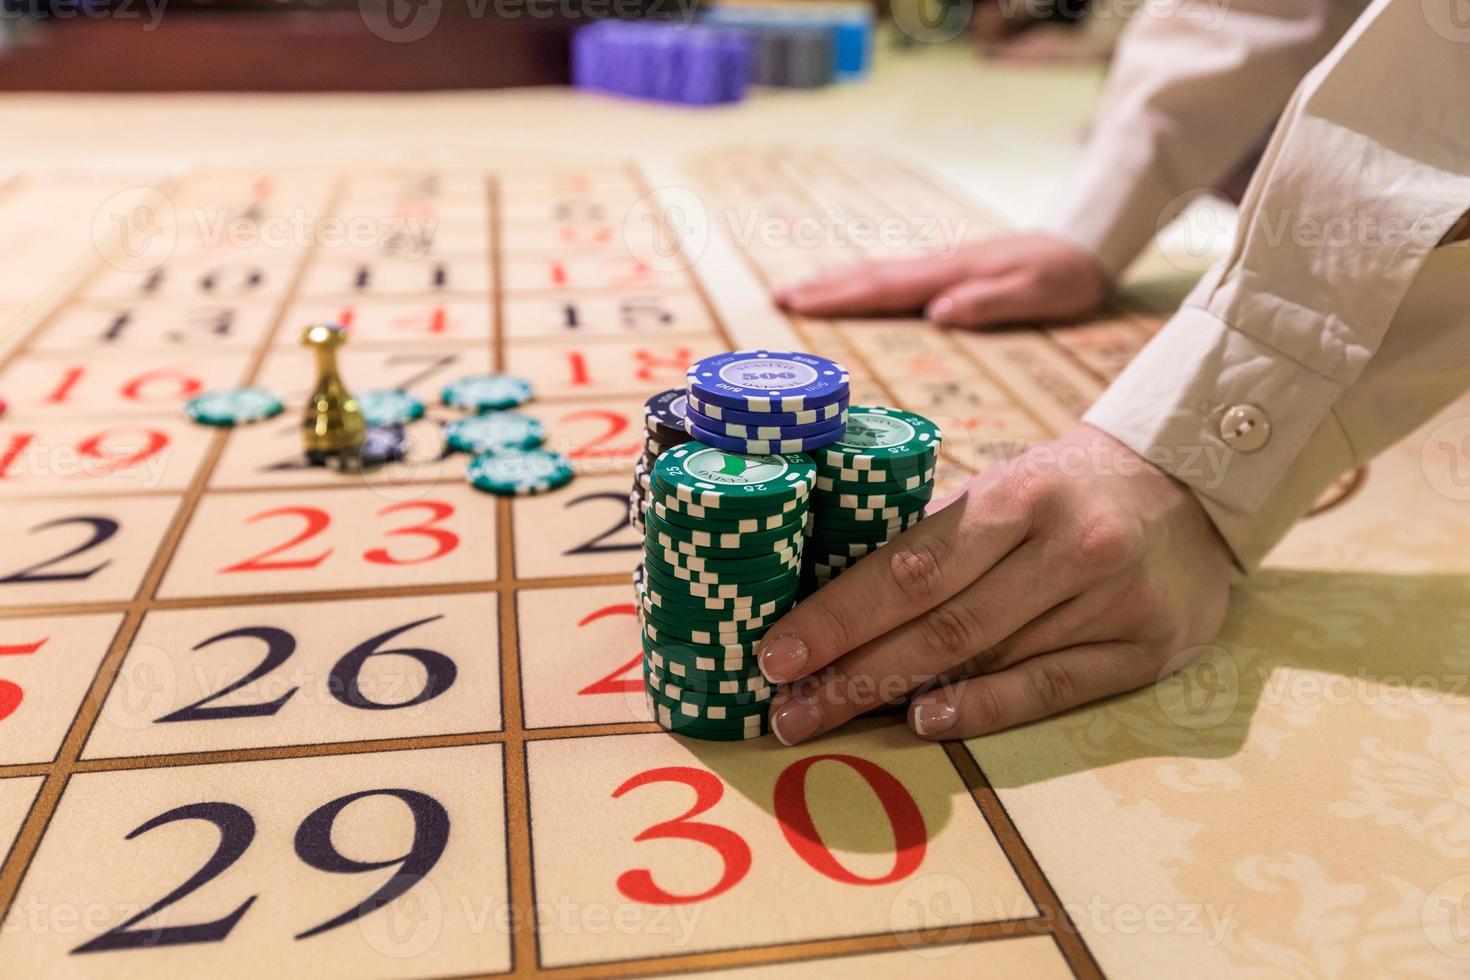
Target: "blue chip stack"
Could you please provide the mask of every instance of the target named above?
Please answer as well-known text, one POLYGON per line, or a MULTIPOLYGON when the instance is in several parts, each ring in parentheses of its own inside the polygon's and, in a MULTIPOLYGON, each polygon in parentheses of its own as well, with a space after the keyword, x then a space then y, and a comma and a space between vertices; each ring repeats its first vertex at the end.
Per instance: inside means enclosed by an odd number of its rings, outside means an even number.
POLYGON ((638 98, 692 105, 708 105, 740 101, 745 96, 750 76, 752 38, 743 32, 714 27, 687 27, 670 22, 609 20, 579 30, 573 38, 572 65, 573 82, 577 87, 638 98))
POLYGON ((816 355, 785 351, 751 350, 710 356, 692 364, 687 373, 688 403, 685 418, 686 431, 698 442, 733 453, 762 456, 811 451, 837 443, 845 432, 849 395, 849 373, 834 361, 816 355))

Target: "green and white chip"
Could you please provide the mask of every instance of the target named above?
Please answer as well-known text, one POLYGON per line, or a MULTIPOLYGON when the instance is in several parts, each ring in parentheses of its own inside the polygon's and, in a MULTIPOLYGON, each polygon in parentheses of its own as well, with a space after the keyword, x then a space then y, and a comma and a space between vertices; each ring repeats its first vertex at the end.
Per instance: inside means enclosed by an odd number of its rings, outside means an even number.
POLYGON ((731 679, 750 676, 753 653, 748 653, 742 648, 727 651, 724 647, 697 646, 672 640, 653 640, 645 632, 643 642, 645 658, 666 673, 682 676, 693 674, 708 678, 731 679))
POLYGON ((709 741, 741 741, 754 739, 768 734, 770 730, 768 718, 763 715, 755 715, 723 722, 695 721, 656 702, 650 696, 648 700, 650 712, 661 726, 673 734, 709 741))
POLYGON ((357 394, 356 400, 368 427, 382 427, 405 424, 423 417, 425 408, 422 400, 407 392, 396 389, 371 389, 357 394))
POLYGON ((713 509, 734 509, 768 514, 779 512, 787 502, 807 498, 816 479, 816 467, 810 457, 801 453, 774 455, 747 455, 728 452, 695 441, 665 452, 656 459, 653 471, 655 487, 685 503, 713 509))
POLYGON ((733 686, 728 690, 705 690, 686 686, 677 679, 658 674, 645 663, 644 674, 645 685, 672 701, 699 706, 742 706, 769 705, 776 691, 769 684, 751 689, 744 689, 733 686))
POLYGON ((679 662, 672 663, 654 652, 645 652, 644 663, 645 672, 661 682, 673 683, 687 690, 718 694, 761 693, 774 687, 770 681, 753 666, 736 673, 707 673, 687 670, 679 662))
POLYGON ((787 573, 795 574, 799 570, 800 562, 795 556, 788 559, 779 558, 736 563, 732 566, 713 569, 706 568, 697 570, 688 568, 685 563, 645 550, 644 557, 645 565, 670 577, 690 583, 737 583, 759 581, 787 573))
POLYGON ((508 449, 478 454, 472 459, 466 471, 466 479, 474 488, 487 492, 505 495, 532 495, 558 488, 570 482, 574 474, 570 461, 563 454, 541 449, 522 450, 508 449))
POLYGON ((533 396, 533 388, 529 382, 521 378, 500 374, 484 374, 464 377, 452 382, 443 389, 441 396, 443 403, 451 407, 481 412, 510 409, 530 401, 533 396))
POLYGON ((446 438, 451 448, 457 451, 476 454, 505 449, 533 449, 541 446, 545 438, 545 427, 539 420, 519 413, 504 411, 493 411, 452 422, 445 429, 446 438))
POLYGON ((865 493, 889 493, 915 490, 932 482, 935 475, 934 468, 897 475, 881 469, 871 470, 834 468, 821 464, 817 484, 818 491, 865 493))
POLYGON ((185 407, 186 414, 192 420, 202 424, 226 427, 263 421, 280 414, 284 407, 281 399, 271 391, 260 387, 234 387, 205 392, 190 400, 185 407))
POLYGON ((705 553, 709 551, 730 551, 745 554, 762 552, 773 546, 785 545, 799 537, 803 532, 806 522, 803 518, 769 530, 744 532, 725 532, 718 529, 698 530, 666 521, 651 509, 644 516, 651 533, 656 531, 665 547, 670 547, 668 541, 684 542, 698 550, 687 553, 705 553))
POLYGON ((843 436, 839 441, 817 451, 817 456, 824 468, 830 467, 846 470, 884 470, 896 473, 908 473, 930 469, 941 443, 940 431, 933 422, 919 415, 894 408, 862 406, 851 406, 843 436))
POLYGON ((801 521, 799 516, 794 517, 789 510, 767 515, 757 515, 738 517, 724 516, 705 518, 697 517, 670 506, 656 496, 650 503, 650 511, 666 523, 701 531, 742 534, 751 534, 779 529, 790 523, 801 521))
POLYGON ((643 609, 643 628, 649 639, 657 643, 670 642, 722 648, 742 648, 760 639, 769 624, 765 623, 747 630, 732 632, 668 624, 649 614, 643 609))
POLYGON ((659 585, 662 590, 679 589, 694 597, 736 600, 743 598, 764 599, 784 594, 794 587, 797 575, 795 571, 786 574, 744 583, 709 583, 681 580, 658 567, 645 563, 646 582, 659 585))
POLYGON ((656 703, 669 708, 673 716, 689 722, 720 722, 751 718, 764 718, 769 708, 770 700, 733 700, 728 703, 701 702, 670 697, 663 689, 645 685, 645 691, 656 703))

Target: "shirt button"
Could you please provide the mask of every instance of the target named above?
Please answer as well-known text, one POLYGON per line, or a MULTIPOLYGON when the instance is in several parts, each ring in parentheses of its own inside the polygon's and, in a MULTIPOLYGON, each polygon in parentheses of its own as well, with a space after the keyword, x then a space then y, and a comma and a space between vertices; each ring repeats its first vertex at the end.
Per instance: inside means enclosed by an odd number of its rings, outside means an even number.
POLYGON ((1252 453, 1262 448, 1269 440, 1271 428, 1269 419, 1263 410, 1252 404, 1241 404, 1229 407, 1221 418, 1219 429, 1221 437, 1229 447, 1243 453, 1252 453))

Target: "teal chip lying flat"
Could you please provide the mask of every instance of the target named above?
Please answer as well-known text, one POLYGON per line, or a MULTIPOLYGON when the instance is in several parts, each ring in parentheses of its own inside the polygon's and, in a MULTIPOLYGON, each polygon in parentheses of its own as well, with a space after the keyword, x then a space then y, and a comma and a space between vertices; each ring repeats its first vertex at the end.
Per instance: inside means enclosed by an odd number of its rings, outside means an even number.
POLYGON ((202 424, 227 427, 253 423, 268 419, 280 414, 284 407, 281 399, 271 391, 258 387, 235 387, 209 391, 199 395, 189 401, 185 407, 186 414, 192 421, 202 424))
POLYGON ((445 405, 478 413, 483 412, 510 409, 530 401, 534 393, 530 383, 521 378, 508 375, 491 373, 464 377, 452 382, 442 390, 441 399, 445 405))
POLYGON ((394 389, 371 389, 357 394, 356 401, 367 425, 371 427, 403 426, 424 416, 425 407, 421 399, 405 391, 394 389))
POLYGON ((539 494, 566 485, 574 476, 571 462, 562 454, 542 449, 519 450, 508 449, 478 454, 470 463, 466 472, 466 480, 477 489, 494 494, 513 496, 539 494))
POLYGON ((450 447, 457 451, 477 454, 506 449, 532 449, 541 446, 545 438, 545 427, 538 419, 512 412, 495 411, 455 421, 446 426, 445 433, 450 447))

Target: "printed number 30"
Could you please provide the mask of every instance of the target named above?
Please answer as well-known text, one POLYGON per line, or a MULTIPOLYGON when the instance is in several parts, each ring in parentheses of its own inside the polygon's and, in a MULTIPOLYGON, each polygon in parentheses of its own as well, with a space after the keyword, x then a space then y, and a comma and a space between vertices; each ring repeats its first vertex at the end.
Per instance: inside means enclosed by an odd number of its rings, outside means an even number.
MULTIPOLYGON (((904 880, 921 866, 927 848, 927 831, 917 803, 899 780, 877 764, 852 755, 830 754, 806 757, 785 768, 777 778, 774 790, 774 811, 789 846, 809 866, 830 879, 850 885, 881 885, 904 880), (890 823, 895 843, 894 866, 884 875, 865 878, 844 867, 821 839, 807 804, 805 783, 808 771, 822 760, 848 765, 861 776, 875 793, 890 823)), ((648 868, 626 871, 616 880, 619 891, 630 900, 651 904, 685 904, 712 899, 734 887, 748 874, 753 862, 749 844, 733 830, 693 819, 714 807, 724 795, 724 782, 707 770, 677 766, 650 770, 631 777, 613 792, 614 799, 644 785, 662 782, 682 783, 695 791, 695 803, 681 816, 649 827, 634 838, 635 842, 664 839, 690 840, 713 848, 720 856, 723 868, 720 879, 708 890, 694 894, 673 894, 656 884, 648 868)))

